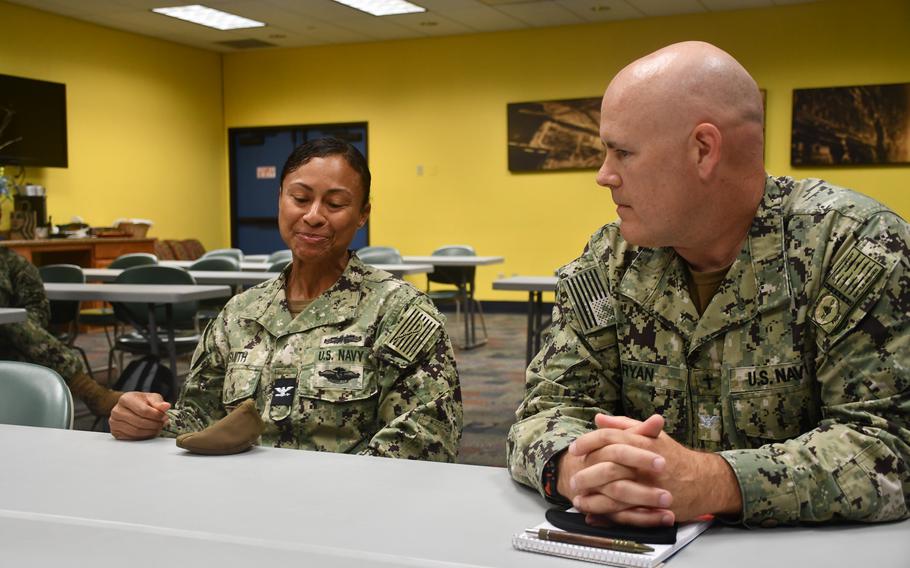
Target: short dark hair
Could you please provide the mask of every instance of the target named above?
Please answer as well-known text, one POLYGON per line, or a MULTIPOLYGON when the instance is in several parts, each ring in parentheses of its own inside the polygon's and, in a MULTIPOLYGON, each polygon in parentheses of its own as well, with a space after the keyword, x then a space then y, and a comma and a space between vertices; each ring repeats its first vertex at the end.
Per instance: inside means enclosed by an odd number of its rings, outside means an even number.
POLYGON ((371 180, 371 176, 366 159, 358 149, 349 143, 333 137, 325 137, 306 142, 296 147, 284 164, 280 178, 279 193, 286 177, 314 158, 323 158, 337 155, 342 157, 354 171, 359 174, 364 192, 364 207, 369 203, 371 180))

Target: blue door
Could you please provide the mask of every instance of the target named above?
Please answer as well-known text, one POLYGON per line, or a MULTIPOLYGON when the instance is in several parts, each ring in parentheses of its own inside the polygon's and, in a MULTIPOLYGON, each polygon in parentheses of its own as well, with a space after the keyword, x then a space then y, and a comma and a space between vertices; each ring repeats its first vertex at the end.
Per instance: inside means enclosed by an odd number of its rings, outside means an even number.
MULTIPOLYGON (((249 128, 229 129, 231 200, 231 224, 232 246, 243 250, 245 254, 266 254, 287 248, 280 237, 277 224, 279 178, 283 164, 296 146, 306 141, 326 136, 333 136, 350 142, 367 157, 367 123, 354 124, 249 128)), ((357 232, 351 247, 356 250, 369 244, 369 222, 357 232)))

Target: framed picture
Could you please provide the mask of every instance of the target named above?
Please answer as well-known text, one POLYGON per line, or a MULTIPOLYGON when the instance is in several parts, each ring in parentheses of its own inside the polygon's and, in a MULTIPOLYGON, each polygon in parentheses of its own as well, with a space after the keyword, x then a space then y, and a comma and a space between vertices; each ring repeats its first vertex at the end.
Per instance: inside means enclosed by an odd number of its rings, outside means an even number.
POLYGON ((791 147, 791 166, 896 164, 910 163, 910 83, 808 89, 798 89, 793 91, 793 113, 791 147))
POLYGON ((599 136, 600 111, 601 97, 518 103, 507 104, 508 129, 508 169, 513 172, 579 169, 595 169, 600 167, 603 157, 603 146, 599 136))

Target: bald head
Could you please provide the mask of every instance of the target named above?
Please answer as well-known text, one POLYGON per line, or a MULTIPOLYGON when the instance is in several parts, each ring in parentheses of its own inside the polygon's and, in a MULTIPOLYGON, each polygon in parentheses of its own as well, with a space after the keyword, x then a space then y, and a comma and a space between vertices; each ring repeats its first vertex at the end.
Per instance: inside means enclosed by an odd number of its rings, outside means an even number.
POLYGON ((691 41, 669 45, 633 62, 618 73, 607 88, 607 95, 618 100, 636 99, 640 105, 646 105, 663 120, 670 117, 694 126, 700 122, 710 122, 722 127, 731 126, 744 122, 761 126, 763 118, 762 100, 757 84, 742 65, 726 52, 708 43, 691 41))

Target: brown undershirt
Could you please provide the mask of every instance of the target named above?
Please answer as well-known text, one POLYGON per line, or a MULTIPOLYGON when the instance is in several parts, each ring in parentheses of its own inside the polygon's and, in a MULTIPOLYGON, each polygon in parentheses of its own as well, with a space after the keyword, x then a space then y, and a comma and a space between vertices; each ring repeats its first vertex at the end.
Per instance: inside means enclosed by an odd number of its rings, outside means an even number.
POLYGON ((729 269, 729 266, 720 270, 703 272, 696 271, 687 265, 688 285, 690 296, 699 315, 702 315, 715 294, 729 269))
POLYGON ((309 306, 315 299, 303 299, 301 300, 288 300, 288 308, 292 315, 295 317, 309 306))

